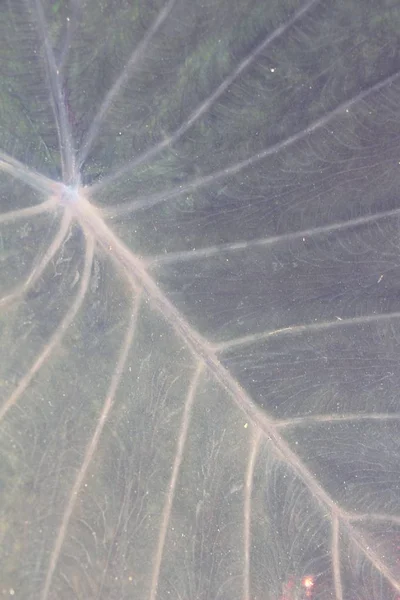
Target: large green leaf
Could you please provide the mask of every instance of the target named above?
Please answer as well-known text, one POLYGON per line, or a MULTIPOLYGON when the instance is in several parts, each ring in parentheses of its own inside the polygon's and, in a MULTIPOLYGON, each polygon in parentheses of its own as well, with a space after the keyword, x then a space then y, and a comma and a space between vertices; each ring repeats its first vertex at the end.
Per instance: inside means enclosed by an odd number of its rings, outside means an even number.
POLYGON ((399 4, 385 0, 205 0, 5 0, 0 6, 0 259, 0 387, 0 596, 29 600, 306 600, 394 600, 400 598, 400 378, 399 213, 400 115, 399 4))

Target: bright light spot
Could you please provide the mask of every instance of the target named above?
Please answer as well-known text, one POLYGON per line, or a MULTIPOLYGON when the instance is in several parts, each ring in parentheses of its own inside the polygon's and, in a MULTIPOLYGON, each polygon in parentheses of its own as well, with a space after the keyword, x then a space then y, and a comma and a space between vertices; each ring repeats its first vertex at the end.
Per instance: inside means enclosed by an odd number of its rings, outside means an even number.
POLYGON ((302 588, 303 586, 306 590, 306 597, 311 597, 312 590, 316 581, 312 575, 307 575, 302 578, 301 582, 302 588))

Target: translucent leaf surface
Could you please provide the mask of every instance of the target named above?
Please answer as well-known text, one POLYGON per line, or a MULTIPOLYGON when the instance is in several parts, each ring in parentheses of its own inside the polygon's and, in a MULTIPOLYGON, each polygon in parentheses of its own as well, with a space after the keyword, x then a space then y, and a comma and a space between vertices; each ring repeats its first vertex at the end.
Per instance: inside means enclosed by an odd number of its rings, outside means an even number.
POLYGON ((400 598, 400 382, 399 209, 400 117, 399 4, 385 0, 204 0, 4 0, 0 8, 0 286, 0 390, 0 596, 29 600, 318 600, 395 600, 400 598))

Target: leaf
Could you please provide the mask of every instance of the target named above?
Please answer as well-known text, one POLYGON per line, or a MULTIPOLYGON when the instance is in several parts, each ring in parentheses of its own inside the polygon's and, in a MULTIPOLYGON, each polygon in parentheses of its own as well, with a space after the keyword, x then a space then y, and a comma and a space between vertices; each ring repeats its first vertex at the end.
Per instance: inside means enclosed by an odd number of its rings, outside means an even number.
POLYGON ((399 213, 398 190, 400 117, 399 8, 388 2, 261 1, 115 0, 14 0, 1 6, 0 173, 1 180, 0 251, 1 264, 0 565, 2 595, 25 599, 142 599, 393 600, 400 597, 399 431, 399 213))

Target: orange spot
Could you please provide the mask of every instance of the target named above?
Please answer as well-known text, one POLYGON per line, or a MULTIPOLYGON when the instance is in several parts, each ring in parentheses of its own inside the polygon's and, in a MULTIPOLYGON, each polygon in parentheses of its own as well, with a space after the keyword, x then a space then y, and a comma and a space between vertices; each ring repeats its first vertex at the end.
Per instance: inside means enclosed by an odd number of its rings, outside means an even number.
POLYGON ((310 599, 312 592, 315 582, 315 578, 311 575, 307 575, 302 578, 301 582, 302 588, 303 586, 306 590, 306 597, 310 599))

